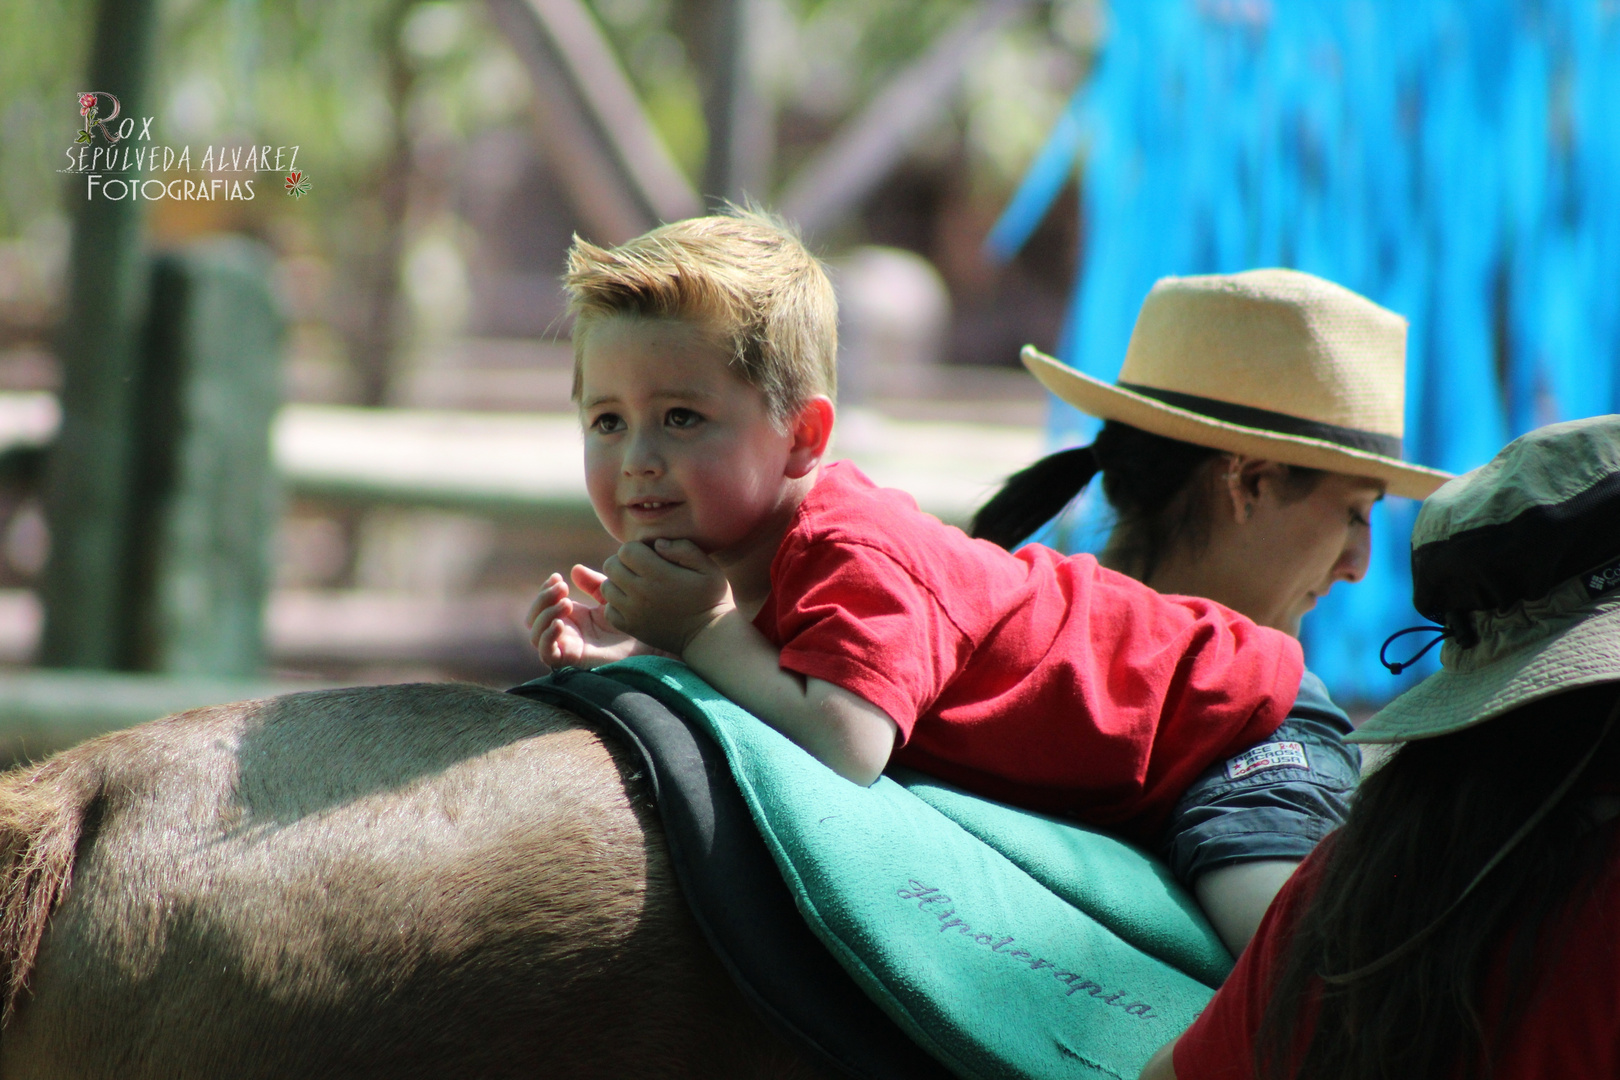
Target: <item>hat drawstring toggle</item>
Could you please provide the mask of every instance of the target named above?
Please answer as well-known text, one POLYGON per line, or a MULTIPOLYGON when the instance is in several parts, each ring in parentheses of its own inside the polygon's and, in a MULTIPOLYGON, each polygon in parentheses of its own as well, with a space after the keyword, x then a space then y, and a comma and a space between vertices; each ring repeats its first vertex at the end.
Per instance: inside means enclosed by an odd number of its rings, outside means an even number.
POLYGON ((1388 669, 1392 675, 1398 675, 1414 664, 1438 644, 1454 635, 1450 628, 1436 624, 1429 624, 1406 628, 1398 631, 1389 636, 1382 645, 1379 656, 1380 663, 1388 669), (1390 662, 1385 655, 1390 644, 1402 636, 1421 632, 1431 632, 1437 635, 1418 652, 1403 662, 1390 662))

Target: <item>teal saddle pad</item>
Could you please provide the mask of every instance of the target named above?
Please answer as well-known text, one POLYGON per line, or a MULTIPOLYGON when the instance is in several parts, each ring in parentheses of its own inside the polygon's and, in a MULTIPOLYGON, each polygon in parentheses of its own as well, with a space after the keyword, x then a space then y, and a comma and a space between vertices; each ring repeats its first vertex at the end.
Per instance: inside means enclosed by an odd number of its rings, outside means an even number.
POLYGON ((971 1078, 1135 1078, 1148 1057, 1191 1023, 1229 971, 1233 960, 1195 903, 1161 863, 1134 846, 1089 827, 981 799, 916 772, 893 768, 868 789, 842 779, 779 733, 722 696, 682 663, 638 657, 598 671, 648 694, 698 725, 723 749, 746 805, 810 928, 872 999, 911 1037, 959 1076, 971 1078))

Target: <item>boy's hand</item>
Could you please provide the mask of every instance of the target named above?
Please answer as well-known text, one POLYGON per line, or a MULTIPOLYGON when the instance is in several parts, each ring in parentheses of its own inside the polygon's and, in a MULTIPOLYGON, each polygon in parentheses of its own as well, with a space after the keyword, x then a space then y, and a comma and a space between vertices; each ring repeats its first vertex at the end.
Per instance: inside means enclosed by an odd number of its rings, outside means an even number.
POLYGON ((525 620, 530 630, 530 639, 543 663, 553 669, 567 666, 593 668, 634 655, 657 652, 609 624, 602 603, 601 588, 606 576, 587 567, 576 565, 571 573, 574 585, 595 603, 570 598, 568 586, 559 574, 550 575, 530 609, 525 620))
POLYGON ((721 568, 691 541, 658 539, 651 546, 641 542, 627 543, 603 565, 607 580, 600 585, 607 621, 614 627, 656 648, 680 655, 697 635, 735 607, 729 584, 721 568))

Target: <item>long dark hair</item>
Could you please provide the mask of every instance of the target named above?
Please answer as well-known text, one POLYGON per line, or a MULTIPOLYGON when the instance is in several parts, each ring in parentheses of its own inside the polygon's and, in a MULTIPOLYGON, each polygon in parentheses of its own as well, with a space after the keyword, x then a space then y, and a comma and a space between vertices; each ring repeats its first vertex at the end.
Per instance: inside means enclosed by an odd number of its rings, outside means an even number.
POLYGON ((1567 913, 1613 855, 1615 829, 1595 827, 1587 797, 1620 777, 1620 685, 1612 683, 1559 694, 1454 734, 1408 743, 1362 784, 1345 825, 1332 837, 1319 882, 1277 964, 1255 1050, 1255 1074, 1267 1080, 1301 1077, 1323 1080, 1489 1076, 1522 1019, 1532 987, 1532 960, 1556 955, 1568 942, 1567 913), (1451 911, 1451 905, 1577 770, 1574 783, 1451 911), (1505 963, 1507 998, 1488 1007, 1483 986, 1497 963, 1505 963), (1296 1033, 1311 1025, 1308 1044, 1296 1033))
MULTIPOLYGON (((1104 494, 1118 516, 1103 558, 1105 564, 1146 582, 1169 553, 1181 545, 1197 551, 1209 539, 1210 485, 1194 482, 1223 451, 1156 435, 1117 421, 1106 421, 1092 445, 1056 452, 1015 474, 974 516, 970 534, 1010 549, 1062 512, 1100 471, 1104 494)), ((1282 496, 1290 500, 1308 495, 1324 474, 1321 470, 1289 466, 1282 496)))

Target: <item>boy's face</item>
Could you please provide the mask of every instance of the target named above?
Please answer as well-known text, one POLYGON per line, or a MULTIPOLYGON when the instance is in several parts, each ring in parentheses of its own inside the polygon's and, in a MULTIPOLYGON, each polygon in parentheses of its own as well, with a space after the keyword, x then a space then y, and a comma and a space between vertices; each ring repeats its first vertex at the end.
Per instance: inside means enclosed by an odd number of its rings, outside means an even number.
POLYGON ((791 514, 789 459, 794 437, 772 425, 764 395, 729 370, 726 353, 699 327, 681 321, 621 316, 591 324, 582 353, 580 407, 584 429, 586 480, 593 507, 606 529, 620 542, 687 538, 721 562, 745 557, 753 544, 776 542, 775 529, 785 513, 791 514))

